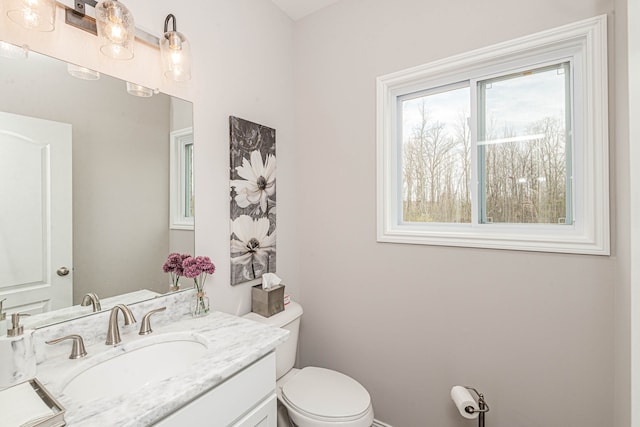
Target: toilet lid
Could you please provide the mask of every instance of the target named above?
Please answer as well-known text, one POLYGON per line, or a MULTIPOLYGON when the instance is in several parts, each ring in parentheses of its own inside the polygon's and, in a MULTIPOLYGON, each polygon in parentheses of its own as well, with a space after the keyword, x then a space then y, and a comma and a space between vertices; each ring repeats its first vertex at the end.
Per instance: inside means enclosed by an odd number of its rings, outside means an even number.
POLYGON ((282 387, 282 394, 288 403, 300 411, 316 417, 325 418, 347 418, 358 417, 367 411, 370 406, 370 396, 364 387, 352 378, 338 372, 318 367, 306 367, 282 387))

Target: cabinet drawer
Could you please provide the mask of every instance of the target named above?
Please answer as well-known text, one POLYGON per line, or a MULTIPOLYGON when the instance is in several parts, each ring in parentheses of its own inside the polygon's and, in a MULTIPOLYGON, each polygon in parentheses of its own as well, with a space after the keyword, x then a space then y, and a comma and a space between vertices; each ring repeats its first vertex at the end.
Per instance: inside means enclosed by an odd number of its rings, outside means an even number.
POLYGON ((275 393, 257 406, 241 419, 232 426, 234 427, 277 427, 277 397, 275 393))

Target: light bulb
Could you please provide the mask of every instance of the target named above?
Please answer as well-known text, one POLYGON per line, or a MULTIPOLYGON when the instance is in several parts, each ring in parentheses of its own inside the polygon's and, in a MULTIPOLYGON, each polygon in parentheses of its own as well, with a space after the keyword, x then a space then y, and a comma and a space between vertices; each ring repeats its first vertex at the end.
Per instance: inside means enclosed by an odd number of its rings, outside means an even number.
POLYGON ((53 31, 55 27, 55 0, 7 0, 7 15, 10 19, 26 28, 44 32, 53 31))
POLYGON ((123 39, 123 30, 121 26, 119 25, 112 25, 110 29, 110 39, 115 42, 117 43, 121 43, 123 39))
POLYGON ((177 65, 181 63, 183 59, 182 51, 180 50, 174 51, 176 50, 172 51, 170 56, 171 58, 172 63, 175 65, 177 65))

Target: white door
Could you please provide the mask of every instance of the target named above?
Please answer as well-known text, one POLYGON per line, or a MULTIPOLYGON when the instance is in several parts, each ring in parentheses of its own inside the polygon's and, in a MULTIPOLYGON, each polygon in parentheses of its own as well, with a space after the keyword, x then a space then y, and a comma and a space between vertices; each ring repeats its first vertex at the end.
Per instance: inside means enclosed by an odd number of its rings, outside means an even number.
POLYGON ((71 176, 72 154, 71 150, 72 136, 72 125, 57 122, 0 112, 0 300, 5 299, 4 306, 9 313, 17 312, 38 313, 69 306, 72 302, 72 184, 71 176), (63 268, 69 269, 65 276, 63 268))

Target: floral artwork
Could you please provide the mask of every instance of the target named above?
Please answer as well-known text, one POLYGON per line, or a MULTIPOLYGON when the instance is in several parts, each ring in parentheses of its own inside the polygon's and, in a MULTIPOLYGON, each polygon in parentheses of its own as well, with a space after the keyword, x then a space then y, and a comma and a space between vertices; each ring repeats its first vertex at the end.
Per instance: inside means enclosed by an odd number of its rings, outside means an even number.
POLYGON ((231 284, 233 285, 260 278, 263 273, 275 272, 276 268, 276 162, 275 129, 230 116, 230 171, 231 203, 230 213, 231 225, 231 284))

